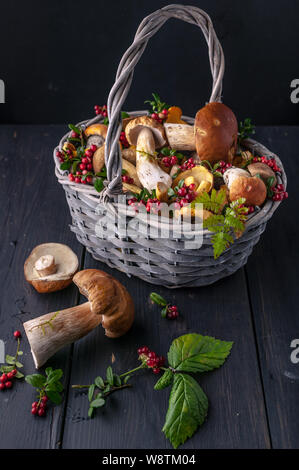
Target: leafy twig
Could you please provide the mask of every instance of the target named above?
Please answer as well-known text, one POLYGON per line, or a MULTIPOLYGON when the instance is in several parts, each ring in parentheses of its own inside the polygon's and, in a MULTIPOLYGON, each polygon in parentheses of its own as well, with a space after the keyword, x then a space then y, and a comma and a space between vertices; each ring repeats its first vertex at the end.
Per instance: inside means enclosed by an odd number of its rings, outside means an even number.
POLYGON ((23 378, 24 376, 18 369, 23 367, 22 363, 18 361, 18 357, 23 355, 23 351, 20 350, 20 340, 18 337, 17 342, 17 348, 15 356, 12 356, 7 354, 5 358, 6 364, 9 364, 7 365, 3 365, 0 367, 0 371, 4 373, 6 373, 10 372, 14 370, 17 370, 17 372, 14 376, 19 379, 23 378))

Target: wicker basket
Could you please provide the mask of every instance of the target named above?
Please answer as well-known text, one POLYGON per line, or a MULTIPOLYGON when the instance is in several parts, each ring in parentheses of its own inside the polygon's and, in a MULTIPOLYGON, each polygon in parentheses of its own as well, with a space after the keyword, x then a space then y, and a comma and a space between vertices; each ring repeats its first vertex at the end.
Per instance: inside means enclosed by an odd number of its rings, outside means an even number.
MULTIPOLYGON (((121 157, 118 142, 122 127, 121 109, 130 87, 135 66, 142 54, 149 40, 169 18, 177 18, 200 27, 208 45, 213 84, 210 101, 221 101, 224 61, 223 52, 208 15, 197 7, 178 5, 170 5, 153 13, 143 20, 138 29, 133 42, 122 58, 116 76, 116 80, 109 94, 108 104, 109 127, 106 142, 106 151, 107 184, 102 194, 97 193, 93 187, 70 182, 65 171, 60 171, 60 164, 56 156, 57 147, 54 152, 57 179, 64 189, 72 218, 71 230, 76 234, 78 241, 84 245, 94 258, 129 275, 134 275, 150 283, 172 288, 209 285, 220 279, 233 273, 246 263, 249 255, 265 229, 266 224, 280 203, 268 199, 260 211, 248 216, 245 233, 216 260, 214 259, 210 231, 203 230, 203 245, 198 249, 185 249, 186 237, 177 238, 172 232, 167 239, 150 237, 148 230, 141 229, 138 238, 133 239, 120 233, 117 224, 114 225, 115 236, 111 238, 99 238, 95 231, 95 224, 105 224, 104 212, 99 211, 99 200, 104 201, 104 207, 111 216, 121 209, 114 201, 114 197, 122 192, 121 171, 121 157)), ((266 148, 254 140, 249 139, 243 142, 244 147, 256 154, 274 157, 282 171, 281 176, 277 178, 279 183, 287 184, 286 176, 280 159, 266 148)), ((102 121, 100 117, 77 124, 83 126, 102 121)), ((60 149, 69 135, 68 133, 60 140, 60 149)), ((184 120, 191 124, 195 121, 191 118, 183 116, 184 120)), ((130 223, 131 217, 124 215, 126 224, 130 223)), ((146 112, 137 111, 129 114, 138 115, 146 112)))

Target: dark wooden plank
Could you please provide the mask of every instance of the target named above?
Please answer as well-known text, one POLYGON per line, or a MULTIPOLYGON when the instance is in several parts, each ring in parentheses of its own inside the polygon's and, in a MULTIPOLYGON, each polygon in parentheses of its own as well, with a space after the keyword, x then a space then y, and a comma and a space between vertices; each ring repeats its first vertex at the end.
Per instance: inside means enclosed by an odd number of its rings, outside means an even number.
POLYGON ((283 202, 269 223, 261 241, 255 249, 246 268, 250 290, 261 364, 273 448, 298 448, 299 426, 299 407, 298 403, 299 389, 299 364, 293 364, 290 359, 291 350, 290 345, 292 340, 299 337, 299 327, 298 304, 299 299, 298 282, 298 268, 299 262, 298 241, 299 237, 298 224, 298 208, 299 204, 298 181, 298 153, 299 127, 267 127, 258 129, 257 138, 281 157, 288 176, 288 189, 290 196, 288 200, 283 202))
MULTIPOLYGON (((16 342, 12 336, 14 329, 22 329, 22 323, 30 318, 52 311, 74 305, 78 298, 76 287, 72 286, 59 293, 44 295, 39 294, 24 280, 23 269, 24 261, 34 246, 41 243, 52 241, 66 243, 81 257, 82 249, 68 229, 70 218, 63 191, 59 186, 55 178, 52 158, 52 148, 65 130, 65 126, 0 126, 0 156, 1 168, 0 201, 1 205, 0 218, 1 229, 0 238, 1 247, 0 258, 0 337, 5 343, 7 353, 15 353, 16 342)), ((35 398, 33 388, 24 382, 15 384, 11 391, 1 392, 0 399, 1 431, 0 448, 41 448, 56 447, 59 440, 64 408, 60 407, 53 408, 46 420, 35 418, 30 414, 31 404, 35 398)), ((22 343, 24 370, 26 374, 34 373, 34 366, 27 340, 23 335, 22 343)), ((49 363, 55 367, 62 367, 67 374, 70 351, 70 346, 56 355, 49 363)))
MULTIPOLYGON (((136 310, 136 321, 131 331, 125 336, 119 339, 109 339, 105 337, 101 327, 75 344, 71 375, 71 384, 88 383, 96 376, 104 373, 114 353, 116 359, 114 366, 118 373, 131 369, 137 364, 137 348, 145 344, 161 354, 165 355, 173 339, 188 332, 196 332, 212 335, 222 339, 235 341, 233 351, 228 361, 221 369, 202 376, 200 381, 210 400, 209 419, 193 438, 185 444, 183 448, 264 448, 270 445, 257 361, 245 280, 244 271, 240 270, 237 274, 210 287, 175 291, 170 291, 164 288, 154 287, 134 278, 130 278, 97 262, 87 254, 84 267, 97 267, 110 273, 126 285, 135 300, 136 310), (149 294, 153 289, 180 307, 182 314, 180 319, 172 322, 161 318, 157 306, 150 305, 149 294)), ((104 409, 98 411, 97 415, 93 420, 87 419, 88 404, 86 396, 73 390, 69 391, 66 421, 62 443, 63 448, 171 448, 161 431, 164 421, 168 400, 168 389, 159 392, 152 390, 156 379, 150 372, 144 371, 132 380, 134 387, 113 395, 104 409)))

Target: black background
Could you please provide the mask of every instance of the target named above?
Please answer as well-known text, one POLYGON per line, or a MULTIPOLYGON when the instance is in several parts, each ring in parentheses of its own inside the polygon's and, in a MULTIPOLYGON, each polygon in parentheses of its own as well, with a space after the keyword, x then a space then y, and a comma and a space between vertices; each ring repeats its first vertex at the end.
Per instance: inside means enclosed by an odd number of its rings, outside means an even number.
MULTIPOLYGON (((85 2, 67 0, 45 1, 29 0, 25 2, 13 0, 1 4, 0 21, 0 77, 6 84, 6 103, 0 105, 0 123, 56 123, 75 122, 90 117, 93 113, 93 104, 105 104, 121 56, 132 41, 138 25, 145 15, 172 2, 160 0, 138 0, 115 1, 89 0, 85 2)), ((197 5, 209 13, 224 50, 226 61, 223 101, 233 108, 239 119, 250 116, 256 124, 299 124, 298 105, 290 103, 291 80, 299 77, 298 47, 299 43, 299 0, 248 1, 232 0, 184 0, 180 3, 197 5)), ((170 19, 151 41, 136 69, 133 85, 125 105, 125 110, 144 109, 143 101, 155 90, 170 104, 180 105, 186 114, 193 115, 209 98, 211 86, 207 47, 200 30, 189 24, 170 19)))

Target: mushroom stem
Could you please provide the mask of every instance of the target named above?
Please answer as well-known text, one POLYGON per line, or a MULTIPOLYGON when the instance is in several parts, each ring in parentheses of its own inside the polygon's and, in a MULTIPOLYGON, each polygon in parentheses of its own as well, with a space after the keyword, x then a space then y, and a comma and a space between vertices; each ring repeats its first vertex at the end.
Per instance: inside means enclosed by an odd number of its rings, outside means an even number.
POLYGON ((23 324, 30 346, 36 369, 41 367, 50 357, 63 347, 81 338, 87 334, 101 323, 102 316, 92 313, 89 301, 78 306, 66 309, 56 312, 49 313, 34 319, 28 321, 23 324))
POLYGON ((137 172, 139 179, 143 186, 150 191, 156 188, 157 182, 163 182, 167 187, 171 187, 172 179, 165 171, 162 170, 154 156, 155 152, 155 140, 152 131, 148 128, 143 128, 138 134, 136 150, 136 166, 137 172))
POLYGON ((165 123, 164 126, 167 139, 169 144, 172 149, 179 150, 193 151, 196 149, 195 142, 194 127, 190 125, 186 124, 169 123, 165 123))

